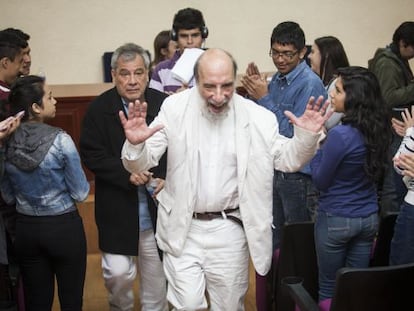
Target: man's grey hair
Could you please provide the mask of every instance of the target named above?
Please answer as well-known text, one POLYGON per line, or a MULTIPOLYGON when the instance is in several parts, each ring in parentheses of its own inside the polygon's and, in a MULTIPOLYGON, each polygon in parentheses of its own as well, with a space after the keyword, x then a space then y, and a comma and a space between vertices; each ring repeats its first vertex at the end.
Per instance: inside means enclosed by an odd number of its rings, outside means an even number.
POLYGON ((137 55, 139 55, 143 58, 144 62, 145 69, 149 69, 150 63, 150 58, 147 51, 145 49, 138 45, 133 43, 127 43, 117 48, 113 54, 111 60, 111 69, 115 70, 117 67, 117 63, 120 58, 127 62, 135 59, 137 55))

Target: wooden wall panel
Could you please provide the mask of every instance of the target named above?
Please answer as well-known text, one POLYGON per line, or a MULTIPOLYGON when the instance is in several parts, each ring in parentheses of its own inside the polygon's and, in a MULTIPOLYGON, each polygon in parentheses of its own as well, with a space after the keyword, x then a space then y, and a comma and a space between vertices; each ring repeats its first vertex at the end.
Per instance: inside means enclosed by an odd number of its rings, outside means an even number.
MULTIPOLYGON (((67 132, 73 139, 75 144, 79 152, 79 143, 82 120, 90 103, 96 96, 76 96, 74 97, 63 97, 61 98, 57 97, 56 115, 54 119, 48 121, 48 124, 61 128, 67 132)), ((83 167, 88 180, 93 187, 93 179, 94 181, 93 173, 84 166, 83 167)))

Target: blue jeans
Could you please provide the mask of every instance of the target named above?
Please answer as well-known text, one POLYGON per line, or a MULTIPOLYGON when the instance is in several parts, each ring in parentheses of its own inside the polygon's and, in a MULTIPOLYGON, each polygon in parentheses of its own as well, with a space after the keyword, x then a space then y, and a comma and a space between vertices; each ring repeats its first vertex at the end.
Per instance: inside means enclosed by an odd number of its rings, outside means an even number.
POLYGON ((280 247, 280 240, 281 230, 284 224, 311 220, 318 203, 318 193, 312 181, 310 176, 302 173, 283 173, 275 170, 273 190, 273 222, 274 226, 273 235, 273 250, 274 250, 280 247))
POLYGON ((414 206, 409 204, 404 201, 400 209, 394 228, 394 234, 391 242, 390 255, 390 264, 393 265, 404 264, 414 262, 414 206))
POLYGON ((333 297, 334 291, 336 274, 337 270, 343 267, 357 267, 361 268, 369 266, 371 250, 373 245, 373 241, 377 231, 378 225, 378 214, 374 213, 367 217, 363 217, 353 218, 334 216, 323 211, 318 211, 315 226, 315 244, 318 261, 319 275, 319 301, 333 297))

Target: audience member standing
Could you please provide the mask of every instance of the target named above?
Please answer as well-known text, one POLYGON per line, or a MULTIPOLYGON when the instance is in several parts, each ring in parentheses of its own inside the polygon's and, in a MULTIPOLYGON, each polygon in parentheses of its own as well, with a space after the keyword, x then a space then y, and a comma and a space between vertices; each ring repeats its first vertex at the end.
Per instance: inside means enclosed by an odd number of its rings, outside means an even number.
POLYGON ((178 11, 174 17, 171 33, 171 39, 177 42, 178 49, 171 59, 163 61, 154 69, 149 86, 151 88, 170 94, 183 90, 194 85, 194 77, 188 84, 184 84, 173 75, 171 71, 176 63, 183 53, 185 48, 201 48, 205 40, 208 36, 208 28, 207 28, 202 14, 199 10, 191 8, 186 8, 178 11))
POLYGON ((46 120, 54 118, 56 110, 56 102, 43 78, 35 76, 27 76, 18 79, 11 89, 9 100, 12 113, 25 112, 22 122, 7 143, 5 169, 1 189, 4 200, 10 204, 16 204, 17 214, 15 248, 16 256, 22 273, 26 310, 51 310, 54 296, 55 278, 57 283, 61 310, 82 311, 83 290, 86 268, 86 239, 82 221, 75 204, 86 199, 89 192, 89 184, 82 169, 79 156, 74 143, 69 135, 62 130, 45 124, 46 120))
POLYGON ((344 113, 341 125, 337 125, 328 132, 327 137, 311 162, 312 179, 320 192, 318 209, 315 226, 315 241, 319 272, 319 299, 323 310, 329 310, 330 300, 334 293, 335 278, 337 270, 342 267, 368 267, 374 238, 376 235, 378 223, 378 207, 376 183, 381 176, 386 164, 387 155, 386 151, 391 140, 391 129, 386 121, 390 116, 382 98, 378 82, 374 74, 362 67, 347 67, 338 70, 339 76, 335 84, 335 88, 331 93, 331 104, 334 111, 344 113))
MULTIPOLYGON (((168 310, 166 295, 166 281, 154 236, 156 209, 154 201, 144 187, 151 177, 149 172, 138 172, 131 174, 123 167, 120 156, 125 137, 118 115, 119 110, 127 111, 127 104, 136 100, 148 102, 147 123, 151 122, 158 112, 163 101, 168 95, 159 91, 147 88, 150 61, 147 54, 143 48, 133 43, 128 43, 117 48, 111 59, 111 72, 115 87, 98 96, 90 105, 83 120, 80 141, 80 149, 83 162, 95 175, 95 214, 99 237, 99 247, 102 252, 102 266, 105 285, 109 293, 110 311, 132 311, 134 307, 133 287, 137 272, 137 259, 140 273, 140 291, 141 311, 163 311, 168 310)), ((165 161, 162 160, 158 172, 154 172, 155 177, 165 177, 165 161)))
MULTIPOLYGON (((414 103, 414 87, 413 74, 408 61, 414 57, 414 21, 405 21, 394 32, 391 44, 385 48, 379 48, 376 52, 374 58, 369 61, 369 69, 377 76, 386 105, 391 108, 403 108, 408 107, 414 103)), ((389 211, 398 211, 406 192, 406 188, 402 181, 401 177, 392 169, 392 163, 391 158, 396 152, 401 142, 401 137, 394 133, 392 142, 389 153, 389 169, 385 172, 384 180, 381 186, 380 204, 382 213, 389 211)))
MULTIPOLYGON (((327 90, 329 101, 331 91, 334 89, 336 80, 336 75, 338 68, 347 67, 349 66, 348 58, 341 42, 336 38, 332 36, 316 38, 311 48, 311 52, 308 56, 311 68, 321 79, 327 90)), ((325 128, 328 130, 339 123, 343 113, 334 112, 330 119, 326 121, 325 128)))
POLYGON ((31 49, 29 45, 30 35, 26 33, 19 29, 13 28, 8 28, 3 31, 8 32, 14 34, 27 43, 27 46, 22 49, 22 54, 23 58, 20 70, 20 75, 28 75, 30 74, 31 62, 31 57, 30 52, 31 54, 31 49))
MULTIPOLYGON (((16 292, 21 284, 19 279, 16 285, 11 282, 12 277, 10 274, 11 271, 16 271, 16 269, 13 270, 9 269, 10 259, 11 255, 9 242, 12 240, 7 237, 5 224, 1 216, 0 225, 0 306, 17 306, 16 296, 16 292)), ((0 121, 0 182, 3 177, 6 145, 7 138, 14 132, 19 125, 21 118, 19 117, 12 116, 0 121)), ((15 225, 14 223, 15 217, 13 217, 13 234, 15 225)), ((13 216, 15 216, 15 209, 13 209, 13 216)), ((16 264, 14 259, 14 264, 16 264)), ((16 275, 12 276, 16 277, 16 275)))
MULTIPOLYGON (((276 116, 280 134, 289 137, 293 137, 293 125, 283 112, 289 111, 298 117, 302 115, 306 108, 306 103, 311 96, 316 98, 320 96, 327 97, 325 88, 321 80, 309 67, 304 60, 306 49, 304 32, 296 22, 282 22, 273 29, 270 41, 270 55, 278 71, 267 86, 266 77, 262 76, 254 63, 250 63, 241 81, 248 93, 257 103, 273 112, 276 116)), ((289 223, 310 220, 317 205, 317 192, 312 182, 308 164, 300 172, 288 173, 276 170, 274 174, 273 197, 273 219, 274 223, 273 240, 274 257, 277 261, 280 244, 281 229, 285 223, 289 223)), ((256 291, 258 311, 268 311, 264 296, 267 287, 263 280, 258 277, 256 291)))
MULTIPOLYGON (((0 116, 0 120, 6 119, 10 114, 8 100, 11 85, 15 82, 20 73, 21 66, 23 61, 23 49, 27 47, 27 43, 14 33, 4 31, 0 31, 0 116)), ((11 287, 9 265, 9 260, 12 255, 12 246, 15 236, 15 230, 16 210, 14 204, 10 205, 5 202, 0 195, 0 297, 5 297, 10 295, 11 287)))
POLYGON ((27 43, 16 35, 12 33, 4 31, 0 31, 0 59, 1 63, 0 70, 0 100, 7 100, 10 91, 10 87, 17 78, 19 76, 21 67, 23 60, 23 50, 27 45, 27 43))
POLYGON ((174 55, 177 49, 177 42, 171 39, 171 30, 163 30, 157 34, 154 40, 153 46, 154 50, 154 58, 151 64, 151 73, 157 65, 162 61, 171 59, 174 55))
POLYGON ((408 109, 404 111, 403 122, 393 119, 393 127, 398 135, 403 136, 404 138, 396 154, 393 159, 394 163, 394 167, 398 174, 402 175, 403 180, 407 188, 407 193, 401 206, 394 228, 394 234, 391 242, 390 251, 390 256, 389 260, 391 265, 405 264, 414 262, 414 151, 414 118, 414 106, 411 106, 411 114, 408 109))

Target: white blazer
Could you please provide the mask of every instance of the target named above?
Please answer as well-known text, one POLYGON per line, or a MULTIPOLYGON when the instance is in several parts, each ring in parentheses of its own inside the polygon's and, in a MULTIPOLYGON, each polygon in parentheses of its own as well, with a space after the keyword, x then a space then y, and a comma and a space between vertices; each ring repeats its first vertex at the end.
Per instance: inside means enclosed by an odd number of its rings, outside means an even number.
MULTIPOLYGON (((235 111, 236 127, 236 144, 238 187, 241 220, 242 219, 251 257, 256 270, 260 275, 265 275, 270 269, 272 257, 272 207, 273 175, 274 169, 287 172, 297 171, 314 156, 320 135, 295 127, 295 135, 291 140, 279 134, 277 120, 273 113, 249 100, 234 93, 232 99, 235 111)), ((155 166, 168 146, 167 174, 164 188, 157 196, 159 203, 156 238, 159 246, 162 250, 176 256, 180 256, 184 246, 194 210, 198 177, 198 145, 203 142, 198 141, 197 118, 200 110, 199 105, 203 105, 205 101, 200 95, 197 86, 166 98, 157 117, 151 125, 162 123, 165 127, 148 139, 145 143, 133 145, 126 141, 122 151, 122 157, 125 168, 131 172, 140 172, 155 166)))

